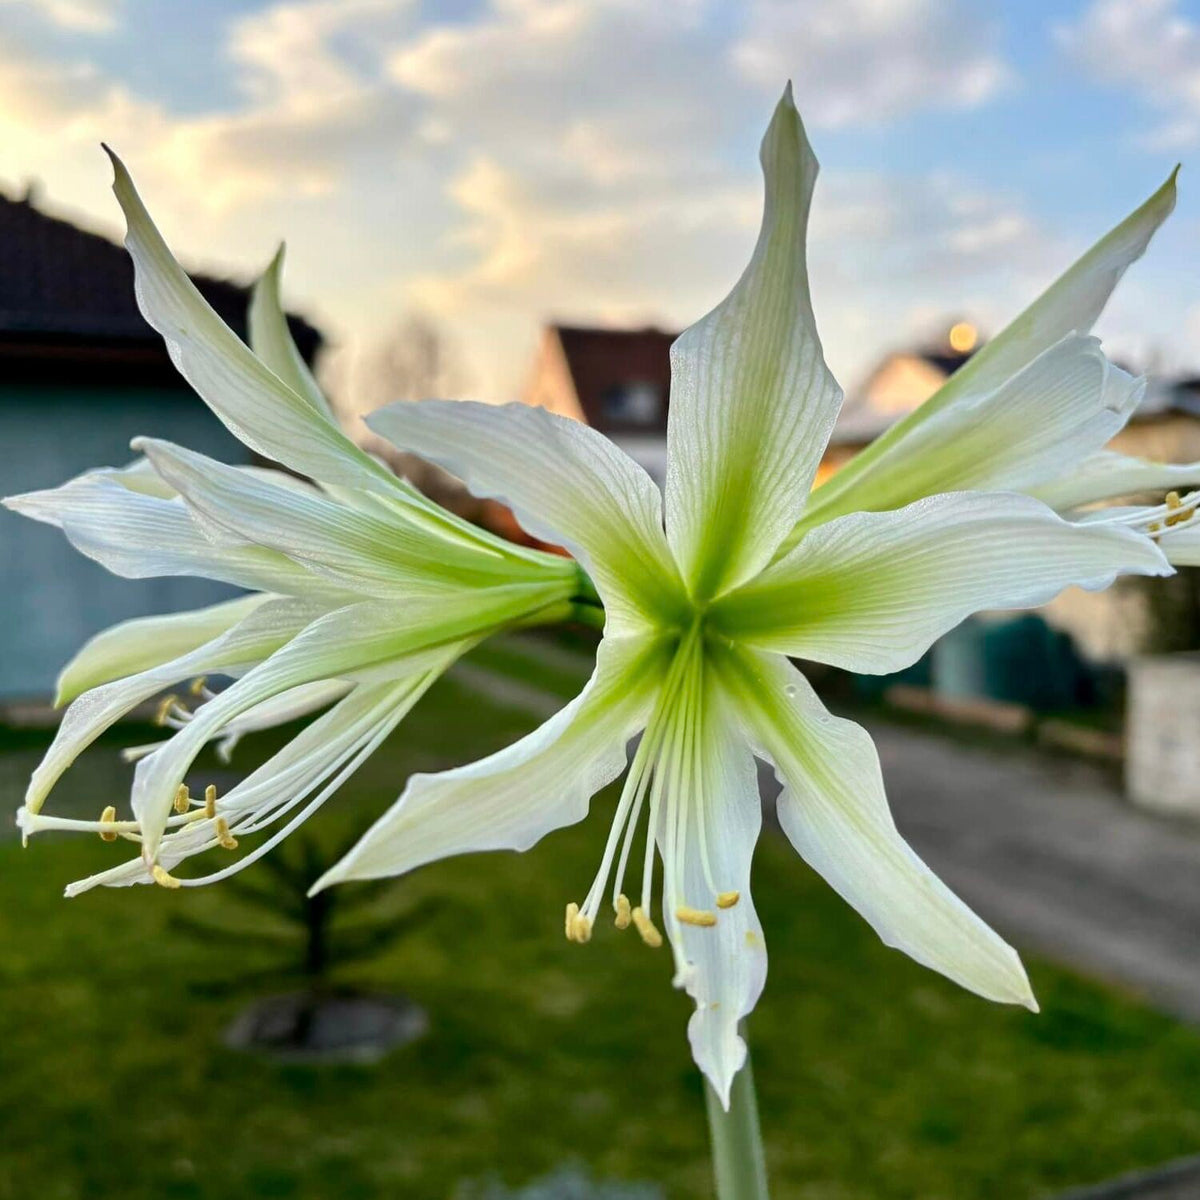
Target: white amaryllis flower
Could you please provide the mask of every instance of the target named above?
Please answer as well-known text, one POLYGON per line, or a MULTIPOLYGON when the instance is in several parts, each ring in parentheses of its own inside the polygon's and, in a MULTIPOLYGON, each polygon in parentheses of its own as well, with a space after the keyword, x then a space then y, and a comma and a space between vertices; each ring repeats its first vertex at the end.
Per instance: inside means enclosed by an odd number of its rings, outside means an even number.
MULTIPOLYGON (((1168 574, 1171 568, 1152 539, 1126 528, 1069 523, 1037 499, 1012 491, 952 490, 877 512, 848 511, 805 529, 809 489, 841 403, 841 391, 825 366, 810 303, 805 254, 807 218, 817 167, 788 90, 761 147, 767 194, 762 229, 751 262, 729 297, 673 345, 665 502, 642 469, 599 433, 539 409, 431 401, 391 405, 368 419, 375 432, 455 473, 477 494, 503 499, 531 532, 569 547, 595 582, 608 614, 595 672, 582 694, 538 730, 499 754, 446 773, 414 776, 394 805, 319 885, 396 874, 454 853, 505 848, 525 850, 549 831, 582 819, 594 792, 623 771, 628 740, 641 733, 595 877, 565 912, 567 937, 586 943, 603 910, 659 946, 661 921, 675 957, 676 980, 697 1003, 688 1029, 694 1056, 724 1103, 746 1052, 737 1024, 753 1007, 766 979, 766 946, 750 894, 751 857, 762 818, 754 759, 770 761, 782 784, 778 819, 798 852, 895 947, 987 998, 1035 1007, 1018 955, 932 874, 899 834, 889 813, 875 749, 863 728, 829 714, 788 655, 864 672, 892 672, 916 660, 936 638, 976 609, 1035 606, 1070 584, 1101 589, 1119 573, 1168 574), (629 862, 641 826, 646 830, 643 860, 629 877, 629 862), (656 916, 655 861, 662 863, 661 916, 656 916)), ((1086 260, 1067 276, 1036 335, 1017 322, 1021 344, 1006 355, 1000 338, 990 352, 1011 391, 1026 386, 1051 409, 1121 407, 1133 385, 1106 363, 1093 342, 1070 332, 1091 321, 1124 263, 1115 253, 1086 260), (1027 376, 1019 369, 1048 345, 1027 376)), ((991 454, 1029 457, 1043 450, 1024 426, 1014 433, 991 423, 991 454)), ((964 420, 946 453, 974 437, 974 422, 964 420)))
POLYGON ((124 469, 91 471, 56 489, 8 498, 8 507, 59 527, 77 548, 121 576, 196 575, 251 589, 252 594, 194 612, 128 621, 95 637, 66 668, 59 680, 58 703, 71 702, 51 747, 32 777, 18 820, 26 836, 47 829, 85 830, 138 843, 139 856, 67 888, 70 895, 94 886, 155 882, 170 887, 212 882, 258 858, 325 801, 390 732, 437 676, 467 649, 498 628, 565 618, 573 597, 595 597, 579 566, 562 557, 512 545, 445 512, 346 439, 291 340, 278 297, 279 255, 256 289, 250 311, 251 350, 239 340, 200 296, 157 232, 121 163, 114 158, 116 195, 125 213, 141 311, 163 337, 179 370, 224 423, 253 450, 315 480, 318 486, 277 470, 226 465, 150 437, 134 442, 146 457, 124 469), (159 706, 160 722, 175 731, 166 741, 129 751, 138 760, 127 819, 108 806, 94 821, 42 814, 43 802, 65 768, 106 728, 144 700, 191 680, 183 698, 169 694, 159 706), (239 735, 322 710, 329 710, 229 793, 191 796, 183 781, 199 749, 212 738, 226 754, 239 735), (226 868, 184 880, 171 872, 184 858, 273 829, 226 868), (209 689, 206 675, 234 679, 223 691, 209 689))

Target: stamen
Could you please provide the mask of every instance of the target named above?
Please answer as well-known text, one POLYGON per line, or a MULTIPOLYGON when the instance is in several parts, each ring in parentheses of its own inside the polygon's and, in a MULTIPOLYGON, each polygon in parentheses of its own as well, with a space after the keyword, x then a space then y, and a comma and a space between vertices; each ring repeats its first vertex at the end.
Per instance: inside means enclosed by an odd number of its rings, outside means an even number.
POLYGON ((629 899, 624 893, 619 893, 614 906, 616 914, 614 924, 618 930, 624 930, 628 928, 631 922, 631 907, 629 899))
POLYGON ((685 905, 680 905, 675 910, 675 916, 682 923, 698 927, 714 927, 717 923, 717 917, 715 913, 705 910, 701 910, 685 905))
POLYGON ((223 816, 216 819, 216 834, 219 846, 227 850, 232 850, 236 849, 238 845, 238 841, 231 833, 227 821, 223 816))
POLYGON ((1182 504, 1181 497, 1177 491, 1170 491, 1165 495, 1164 502, 1168 510, 1174 510, 1180 508, 1182 504))
POLYGON ((198 676, 192 682, 188 689, 191 695, 197 697, 203 696, 208 690, 206 684, 206 676, 198 676))
POLYGON ((188 786, 185 783, 181 783, 177 790, 173 805, 175 812, 181 815, 187 813, 190 807, 190 794, 188 786))
POLYGON ((206 818, 213 819, 216 815, 216 808, 217 790, 215 785, 209 784, 205 790, 204 814, 206 818))
POLYGON ((168 873, 168 871, 159 864, 153 864, 151 872, 155 883, 167 889, 179 889, 182 885, 181 881, 168 873))
MULTIPOLYGON (((104 808, 101 814, 100 819, 101 823, 106 825, 115 821, 117 815, 115 807, 110 805, 104 808)), ((107 829, 101 829, 99 832, 100 839, 106 842, 112 842, 117 840, 118 835, 115 830, 107 829)))
POLYGON ((178 705, 179 699, 176 694, 167 694, 158 704, 154 718, 154 723, 159 726, 167 725, 173 708, 178 705))
POLYGON ((716 903, 719 909, 726 909, 734 907, 740 900, 740 891, 733 890, 719 893, 716 898, 716 903))
POLYGON ((632 922, 636 928, 644 943, 652 948, 658 948, 662 946, 663 942, 662 936, 658 929, 642 907, 638 906, 633 909, 631 915, 632 922))
POLYGON ((565 914, 565 933, 568 940, 581 944, 585 944, 591 939, 592 923, 588 916, 581 914, 578 903, 572 902, 567 904, 565 914))

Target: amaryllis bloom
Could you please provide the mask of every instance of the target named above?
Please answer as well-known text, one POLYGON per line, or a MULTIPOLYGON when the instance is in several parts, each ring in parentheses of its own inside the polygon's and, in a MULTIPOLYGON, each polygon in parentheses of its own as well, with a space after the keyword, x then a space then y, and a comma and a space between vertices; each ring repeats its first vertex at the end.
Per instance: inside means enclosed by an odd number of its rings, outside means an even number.
MULTIPOLYGON (((750 892, 751 858, 762 820, 755 758, 771 763, 783 787, 776 808, 794 848, 892 945, 986 998, 1036 1007, 1018 955, 933 874, 900 836, 889 813, 876 753, 866 730, 827 712, 791 656, 867 673, 893 672, 915 661, 935 639, 975 610, 1035 606, 1070 584, 1102 589, 1121 573, 1165 575, 1172 569, 1151 537, 1119 525, 1072 523, 1020 488, 1023 478, 982 481, 965 468, 914 494, 881 498, 865 486, 862 512, 850 490, 841 510, 811 515, 809 490, 843 397, 823 360, 809 296, 805 249, 807 219, 817 166, 788 90, 778 106, 761 150, 767 192, 762 228, 752 259, 730 295, 672 346, 666 499, 637 464, 594 430, 535 408, 432 401, 394 404, 368 418, 374 431, 459 475, 475 493, 509 503, 527 530, 569 548, 594 582, 608 614, 594 674, 578 698, 528 737, 489 758, 448 772, 413 776, 395 804, 318 885, 397 874, 454 853, 531 846, 545 833, 583 818, 591 796, 625 769, 629 741, 640 734, 595 875, 566 905, 565 935, 585 944, 604 913, 652 946, 670 944, 677 980, 696 1002, 688 1030, 695 1059, 724 1103, 746 1052, 737 1024, 753 1007, 766 980, 766 948, 750 892)), ((1141 250, 1155 220, 1142 216, 1135 234, 1104 242, 979 356, 963 392, 976 407, 944 408, 950 428, 936 453, 967 463, 1004 459, 1014 468, 1063 450, 1066 430, 1111 431, 1140 388, 1083 336, 1124 266, 1141 250)))
POLYGON ((56 489, 8 498, 8 507, 59 527, 78 549, 122 576, 197 575, 247 588, 251 594, 198 611, 128 621, 94 637, 65 669, 59 680, 58 703, 71 702, 50 749, 32 777, 18 821, 26 836, 46 829, 84 830, 137 844, 137 856, 67 888, 70 895, 94 886, 156 882, 168 888, 210 882, 249 865, 317 809, 376 748, 432 683, 462 653, 499 628, 566 619, 581 601, 599 615, 594 593, 578 565, 563 557, 513 545, 445 512, 345 437, 290 338, 278 297, 279 255, 257 287, 250 312, 251 351, 213 312, 175 261, 147 214, 123 165, 114 158, 116 195, 125 212, 141 311, 163 336, 178 369, 226 425, 251 449, 318 482, 310 483, 280 470, 229 466, 161 440, 136 439, 144 458, 123 469, 91 471, 56 489), (137 763, 128 815, 109 806, 92 821, 61 818, 41 812, 51 787, 87 744, 133 708, 171 687, 157 711, 171 735, 161 743, 131 748, 137 763), (214 738, 226 754, 241 733, 289 721, 328 709, 225 796, 208 785, 192 795, 183 780, 199 750, 214 738), (172 872, 185 858, 216 847, 237 851, 239 839, 263 834, 216 872, 184 879, 172 872), (219 691, 206 680, 213 676, 235 680, 219 691))

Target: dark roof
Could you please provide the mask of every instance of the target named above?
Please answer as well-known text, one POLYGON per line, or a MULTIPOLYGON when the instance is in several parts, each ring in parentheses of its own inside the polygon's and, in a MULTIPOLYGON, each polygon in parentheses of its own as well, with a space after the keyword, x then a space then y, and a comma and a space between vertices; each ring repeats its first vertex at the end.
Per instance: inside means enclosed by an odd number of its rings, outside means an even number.
POLYGON ((971 357, 973 352, 962 353, 947 349, 939 349, 935 350, 919 351, 916 356, 922 359, 941 371, 947 377, 951 375, 971 357))
MULTIPOLYGON (((95 381, 97 370, 123 382, 157 382, 177 379, 161 339, 142 318, 135 299, 132 261, 122 245, 40 210, 31 198, 13 199, 0 193, 0 358, 6 379, 25 372, 39 379, 66 374, 95 381)), ((249 288, 203 275, 191 276, 202 294, 239 336, 245 336, 249 288)), ((291 316, 288 321, 300 351, 310 363, 323 342, 319 331, 301 318, 291 316)))
MULTIPOLYGON (((588 423, 607 432, 619 431, 623 426, 606 411, 606 400, 615 390, 635 385, 653 387, 659 394, 661 418, 658 426, 665 430, 670 381, 669 349, 677 335, 654 328, 626 330, 555 325, 578 398, 588 423)), ((645 431, 646 426, 638 424, 623 427, 645 431)))

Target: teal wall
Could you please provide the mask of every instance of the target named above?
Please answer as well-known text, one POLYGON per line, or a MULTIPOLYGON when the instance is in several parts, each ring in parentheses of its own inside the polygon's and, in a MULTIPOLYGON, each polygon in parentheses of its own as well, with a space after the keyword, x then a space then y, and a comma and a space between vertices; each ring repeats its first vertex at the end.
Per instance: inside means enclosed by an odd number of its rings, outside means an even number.
MULTIPOLYGON (((228 586, 187 578, 128 580, 114 576, 73 549, 60 531, 0 508, 0 559, 4 584, 0 589, 0 700, 45 698, 51 694, 57 672, 84 640, 102 628, 129 617, 206 605, 235 594, 228 586)), ((225 429, 194 394, 184 388, 91 389, 0 385, 0 495, 52 487, 91 467, 124 465, 133 457, 128 441, 139 434, 164 437, 228 462, 249 462, 249 452, 225 429)))

